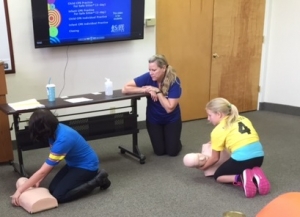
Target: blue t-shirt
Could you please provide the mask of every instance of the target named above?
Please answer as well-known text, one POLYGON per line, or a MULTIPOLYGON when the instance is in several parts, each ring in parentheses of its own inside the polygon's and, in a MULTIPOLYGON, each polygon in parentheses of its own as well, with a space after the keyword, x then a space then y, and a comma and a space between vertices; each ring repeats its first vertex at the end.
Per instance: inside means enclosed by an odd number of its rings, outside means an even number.
MULTIPOLYGON (((165 124, 174 122, 181 118, 181 113, 179 103, 176 107, 172 112, 168 113, 166 111, 160 103, 159 101, 154 102, 150 96, 146 98, 148 99, 147 100, 146 118, 150 123, 157 124, 165 124)), ((158 84, 157 81, 153 81, 151 77, 149 72, 146 73, 134 79, 134 80, 137 87, 141 87, 149 85, 158 88, 158 84)), ((178 77, 177 77, 175 82, 171 85, 168 91, 168 95, 164 97, 175 99, 176 99, 180 98, 181 94, 181 90, 180 81, 178 77)))
POLYGON ((92 171, 98 170, 99 166, 99 160, 97 155, 84 138, 76 131, 70 127, 61 123, 59 123, 56 130, 55 135, 55 140, 49 138, 50 148, 50 153, 46 163, 51 166, 54 166, 64 159, 65 159, 68 166, 73 167, 80 168, 92 171))

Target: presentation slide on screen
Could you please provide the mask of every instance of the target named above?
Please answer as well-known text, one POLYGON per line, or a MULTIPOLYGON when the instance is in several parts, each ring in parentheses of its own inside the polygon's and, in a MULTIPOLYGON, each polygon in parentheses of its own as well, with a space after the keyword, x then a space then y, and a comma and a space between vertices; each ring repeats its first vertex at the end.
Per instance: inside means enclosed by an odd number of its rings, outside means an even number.
POLYGON ((70 41, 87 41, 102 40, 108 38, 114 38, 122 36, 130 35, 131 27, 131 0, 111 1, 113 0, 93 0, 89 1, 79 0, 48 0, 49 29, 50 41, 52 43, 60 43, 70 41))

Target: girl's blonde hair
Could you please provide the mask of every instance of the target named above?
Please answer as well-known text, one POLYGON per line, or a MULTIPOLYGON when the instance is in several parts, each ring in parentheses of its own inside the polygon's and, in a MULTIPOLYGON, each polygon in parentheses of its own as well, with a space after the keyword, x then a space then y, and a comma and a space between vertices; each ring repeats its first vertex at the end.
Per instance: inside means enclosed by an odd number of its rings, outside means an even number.
POLYGON ((209 110, 214 113, 221 113, 227 116, 229 117, 226 120, 225 129, 228 129, 237 119, 239 115, 239 113, 237 107, 224 98, 215 98, 208 102, 205 109, 209 110))
POLYGON ((170 87, 176 80, 177 77, 176 72, 173 68, 173 67, 169 65, 164 55, 162 55, 156 54, 158 55, 153 55, 149 60, 148 62, 151 63, 155 62, 159 68, 163 68, 165 65, 166 70, 165 75, 161 84, 161 92, 165 95, 167 95, 170 87))

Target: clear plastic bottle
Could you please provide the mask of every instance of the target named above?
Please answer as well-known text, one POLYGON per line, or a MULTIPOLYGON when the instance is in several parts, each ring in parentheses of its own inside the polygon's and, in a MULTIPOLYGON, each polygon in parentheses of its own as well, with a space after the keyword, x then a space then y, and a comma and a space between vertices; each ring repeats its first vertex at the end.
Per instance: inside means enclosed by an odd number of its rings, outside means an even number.
POLYGON ((112 81, 108 78, 104 78, 106 79, 105 86, 105 95, 109 96, 113 95, 113 85, 112 81))

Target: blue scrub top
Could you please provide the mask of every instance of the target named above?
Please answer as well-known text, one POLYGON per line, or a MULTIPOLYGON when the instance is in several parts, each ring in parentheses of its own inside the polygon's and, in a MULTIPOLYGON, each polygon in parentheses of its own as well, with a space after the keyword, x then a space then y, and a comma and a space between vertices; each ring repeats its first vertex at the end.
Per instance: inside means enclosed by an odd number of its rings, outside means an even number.
MULTIPOLYGON (((160 103, 159 101, 154 102, 151 98, 152 97, 147 97, 147 101, 146 118, 150 123, 157 124, 165 124, 174 122, 181 118, 181 113, 179 103, 176 107, 171 113, 167 113, 166 111, 160 103)), ((158 85, 157 81, 153 81, 151 77, 149 72, 146 73, 138 77, 134 78, 135 83, 137 87, 141 87, 151 85, 149 86, 157 87, 158 89, 158 85)), ((176 99, 180 98, 182 90, 181 91, 180 79, 177 77, 175 82, 170 86, 168 93, 165 97, 168 98, 172 99, 176 99)))

